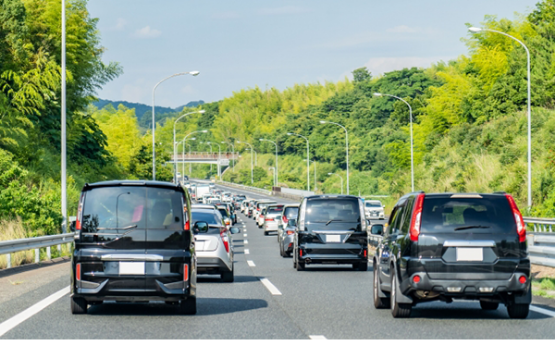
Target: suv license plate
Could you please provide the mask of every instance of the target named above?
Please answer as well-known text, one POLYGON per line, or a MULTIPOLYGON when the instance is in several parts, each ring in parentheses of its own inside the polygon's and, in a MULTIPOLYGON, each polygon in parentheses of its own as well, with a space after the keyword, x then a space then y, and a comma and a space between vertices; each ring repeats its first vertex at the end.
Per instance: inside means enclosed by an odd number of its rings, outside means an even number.
POLYGON ((341 238, 340 235, 326 235, 326 242, 333 242, 337 243, 341 242, 341 238))
POLYGON ((143 262, 119 262, 119 274, 122 275, 144 275, 145 273, 145 263, 143 262))
POLYGON ((457 247, 456 250, 456 260, 459 261, 483 261, 483 248, 479 248, 457 247))

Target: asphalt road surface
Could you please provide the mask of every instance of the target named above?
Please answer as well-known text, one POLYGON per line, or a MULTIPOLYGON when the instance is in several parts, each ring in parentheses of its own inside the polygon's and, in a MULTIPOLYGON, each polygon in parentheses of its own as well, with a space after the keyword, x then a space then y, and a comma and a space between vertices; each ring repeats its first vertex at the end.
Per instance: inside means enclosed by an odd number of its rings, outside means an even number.
MULTIPOLYGON (((450 304, 435 302, 414 307, 411 319, 393 319, 389 310, 375 310, 372 304, 372 268, 367 272, 352 271, 349 266, 308 266, 305 272, 297 272, 293 269, 292 258, 280 258, 275 235, 264 236, 262 230, 257 228, 253 220, 239 213, 241 233, 234 235, 235 267, 235 283, 220 283, 219 276, 201 275, 198 279, 198 314, 194 316, 179 315, 174 307, 163 304, 122 304, 108 303, 89 307, 88 315, 72 315, 69 306, 69 262, 0 277, 0 335, 4 338, 302 338, 505 338, 552 338, 555 333, 555 311, 544 306, 537 306, 526 320, 510 320, 503 305, 496 311, 482 311, 478 302, 456 301, 450 304)), ((249 197, 261 198, 261 194, 246 193, 249 197)), ((286 203, 291 201, 279 198, 275 201, 286 203)), ((225 188, 233 193, 241 190, 225 188)))

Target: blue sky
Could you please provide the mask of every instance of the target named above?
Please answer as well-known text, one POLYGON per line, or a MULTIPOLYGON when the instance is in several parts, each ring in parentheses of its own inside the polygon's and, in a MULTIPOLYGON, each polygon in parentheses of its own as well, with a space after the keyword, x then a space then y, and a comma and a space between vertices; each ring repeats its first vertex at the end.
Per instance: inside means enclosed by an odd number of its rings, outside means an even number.
POLYGON ((292 1, 267 0, 263 1, 225 0, 196 1, 182 0, 89 0, 88 8, 92 17, 99 18, 98 28, 105 48, 104 61, 118 61, 123 68, 124 74, 104 87, 98 94, 99 98, 151 104, 152 87, 161 79, 178 72, 197 70, 201 72, 197 77, 186 76, 173 78, 161 85, 156 92, 156 105, 175 107, 194 100, 215 101, 231 96, 234 91, 256 86, 283 89, 296 83, 336 81, 350 75, 351 70, 365 66, 375 75, 410 66, 426 67, 436 61, 453 59, 468 51, 461 38, 468 36, 465 23, 479 26, 486 14, 513 19, 516 12, 528 15, 535 7, 537 0, 401 0, 395 1, 355 0, 333 1, 326 0, 292 1))

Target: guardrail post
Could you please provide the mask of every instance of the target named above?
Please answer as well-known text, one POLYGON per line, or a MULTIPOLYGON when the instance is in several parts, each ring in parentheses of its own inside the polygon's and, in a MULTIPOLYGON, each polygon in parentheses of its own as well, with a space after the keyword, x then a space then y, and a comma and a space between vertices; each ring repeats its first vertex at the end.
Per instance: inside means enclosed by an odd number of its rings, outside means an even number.
POLYGON ((6 253, 7 263, 7 268, 11 268, 11 255, 9 252, 7 255, 6 253))
POLYGON ((51 248, 50 246, 46 248, 47 252, 47 256, 48 260, 51 260, 51 248))
POLYGON ((534 232, 537 232, 536 224, 534 222, 533 226, 534 228, 534 232))
POLYGON ((37 249, 39 248, 35 249, 35 263, 39 263, 40 259, 39 253, 39 249, 37 249))
POLYGON ((552 232, 552 225, 549 225, 549 232, 552 232))
POLYGON ((61 252, 61 244, 59 244, 58 246, 57 244, 57 249, 60 254, 61 252))

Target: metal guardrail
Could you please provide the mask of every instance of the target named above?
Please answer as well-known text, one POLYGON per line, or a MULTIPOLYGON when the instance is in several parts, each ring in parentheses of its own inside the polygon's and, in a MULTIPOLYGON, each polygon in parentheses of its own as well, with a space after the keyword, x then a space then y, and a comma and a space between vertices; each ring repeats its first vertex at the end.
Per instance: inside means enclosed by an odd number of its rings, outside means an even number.
POLYGON ((534 232, 553 232, 553 227, 555 224, 555 219, 547 218, 523 217, 524 221, 527 224, 532 224, 534 229, 534 232))
POLYGON ((48 259, 51 259, 51 248, 49 247, 73 242, 74 238, 74 233, 68 233, 64 234, 60 234, 38 237, 5 241, 0 242, 0 255, 5 254, 7 255, 7 268, 11 268, 11 253, 34 249, 35 251, 35 263, 40 262, 39 249, 42 248, 47 248, 47 255, 48 259))

